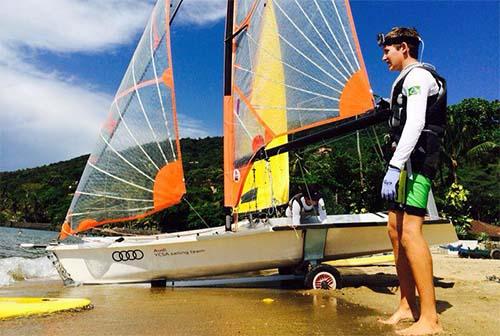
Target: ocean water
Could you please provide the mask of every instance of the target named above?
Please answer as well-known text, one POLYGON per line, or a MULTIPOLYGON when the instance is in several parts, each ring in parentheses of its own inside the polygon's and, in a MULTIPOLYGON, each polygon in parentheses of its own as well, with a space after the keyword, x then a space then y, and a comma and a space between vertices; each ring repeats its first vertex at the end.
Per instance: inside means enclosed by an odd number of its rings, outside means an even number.
POLYGON ((29 280, 58 279, 57 272, 50 261, 47 257, 47 252, 43 249, 26 249, 19 247, 19 244, 24 243, 46 244, 57 237, 58 232, 14 228, 0 227, 0 286, 7 286, 17 282, 29 280))

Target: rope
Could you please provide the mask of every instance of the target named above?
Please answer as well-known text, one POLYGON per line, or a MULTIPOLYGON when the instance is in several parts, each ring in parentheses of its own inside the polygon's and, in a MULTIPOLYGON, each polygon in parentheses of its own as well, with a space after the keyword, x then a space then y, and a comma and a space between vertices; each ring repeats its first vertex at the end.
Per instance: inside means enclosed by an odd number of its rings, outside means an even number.
POLYGON ((207 228, 211 228, 210 227, 207 223, 196 210, 187 199, 188 198, 183 197, 183 199, 195 213, 205 225, 207 228))

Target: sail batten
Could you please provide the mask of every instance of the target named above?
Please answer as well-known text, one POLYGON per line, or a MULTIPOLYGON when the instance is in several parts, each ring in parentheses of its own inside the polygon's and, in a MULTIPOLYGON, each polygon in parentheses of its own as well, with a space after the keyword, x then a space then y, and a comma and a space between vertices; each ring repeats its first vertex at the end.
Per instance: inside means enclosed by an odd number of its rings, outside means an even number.
MULTIPOLYGON (((327 27, 329 32, 333 38, 337 46, 344 57, 345 60, 347 64, 350 68, 352 72, 349 72, 332 49, 331 48, 325 41, 325 43, 330 51, 348 74, 349 74, 356 71, 350 61, 346 55, 335 34, 332 30, 330 25, 325 17, 323 12, 318 4, 316 0, 314 0, 317 9, 321 16, 323 21, 327 27)), ((341 19, 337 12, 337 16, 340 22, 341 19)), ((347 35, 345 34, 346 40, 349 42, 347 35)), ((358 63, 357 68, 359 68, 359 64, 358 63)), ((332 4, 335 6, 336 9, 335 3, 332 4)), ((321 39, 324 41, 324 38, 321 39)), ((345 33, 345 29, 344 32, 345 33)))
POLYGON ((272 208, 288 201, 288 154, 278 148, 288 148, 288 137, 293 135, 293 141, 299 143, 304 131, 325 125, 337 123, 362 114, 373 109, 374 105, 370 87, 353 24, 348 2, 344 0, 321 1, 313 0, 257 0, 253 2, 243 1, 234 2, 232 27, 239 32, 231 35, 232 53, 226 52, 226 73, 231 73, 231 86, 225 85, 224 119, 225 149, 225 205, 239 213, 272 208), (274 153, 272 157, 261 156, 262 153, 274 153))
MULTIPOLYGON (((275 58, 275 56, 265 48, 261 47, 261 51, 262 49, 269 57, 277 60, 284 65, 306 77, 315 81, 318 83, 339 93, 341 93, 341 91, 329 85, 315 77, 307 73, 306 73, 290 64, 280 59, 275 58)), ((249 40, 253 41, 255 44, 256 42, 250 34, 248 34, 249 40)))
POLYGON ((159 0, 156 4, 126 71, 111 106, 108 117, 101 130, 96 147, 88 161, 77 188, 59 238, 65 238, 67 234, 81 232, 97 226, 143 218, 180 202, 185 192, 184 177, 181 158, 175 102, 175 95, 170 45, 170 22, 173 17, 169 7, 177 8, 180 0, 159 0))
MULTIPOLYGON (((316 52, 321 55, 326 62, 334 68, 343 79, 347 81, 348 79, 324 54, 312 41, 308 36, 306 36, 302 30, 296 24, 287 14, 279 5, 279 1, 276 1, 276 7, 280 9, 283 14, 297 31, 301 34, 311 47, 313 47, 316 52)), ((300 5, 297 6, 302 10, 303 13, 305 13, 300 5)), ((317 34, 320 36, 321 40, 322 38, 321 34, 317 34)), ((309 17, 306 14, 305 17, 309 17)))
MULTIPOLYGON (((155 141, 158 148, 164 159, 165 163, 169 163, 168 162, 164 153, 159 144, 157 136, 154 131, 150 121, 143 104, 142 101, 140 94, 137 88, 137 84, 135 74, 135 54, 132 58, 132 67, 131 65, 132 72, 132 76, 134 81, 135 93, 137 97, 142 113, 144 116, 146 122, 150 130, 152 135, 152 139, 155 141)), ((159 101, 161 102, 161 95, 159 101)))
POLYGON ((152 178, 134 165, 130 162, 121 154, 113 148, 113 147, 101 133, 101 139, 106 143, 107 147, 111 149, 115 155, 119 156, 119 157, 131 167, 142 175, 146 178, 153 182, 154 182, 154 179, 152 178))
POLYGON ((332 100, 339 101, 339 99, 334 97, 324 95, 304 89, 287 84, 284 82, 277 81, 266 76, 257 74, 254 72, 250 70, 237 65, 234 65, 236 69, 250 73, 255 76, 262 78, 270 82, 272 82, 277 84, 282 85, 288 88, 306 93, 319 97, 332 100))

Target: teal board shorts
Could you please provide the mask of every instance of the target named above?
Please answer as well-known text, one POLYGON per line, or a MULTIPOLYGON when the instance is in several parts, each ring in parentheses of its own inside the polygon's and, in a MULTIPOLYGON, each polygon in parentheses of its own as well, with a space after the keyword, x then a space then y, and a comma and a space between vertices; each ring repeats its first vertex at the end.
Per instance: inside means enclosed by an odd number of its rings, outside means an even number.
POLYGON ((397 193, 395 201, 390 203, 389 210, 397 210, 405 212, 412 215, 425 216, 429 193, 431 189, 431 179, 423 175, 417 173, 413 173, 412 176, 408 176, 407 171, 403 170, 400 175, 397 189, 397 193))

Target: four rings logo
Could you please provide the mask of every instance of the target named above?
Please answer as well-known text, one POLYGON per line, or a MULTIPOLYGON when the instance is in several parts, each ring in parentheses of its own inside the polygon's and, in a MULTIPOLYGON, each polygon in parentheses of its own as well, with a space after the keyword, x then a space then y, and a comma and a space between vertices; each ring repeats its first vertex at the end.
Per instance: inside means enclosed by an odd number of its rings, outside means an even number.
POLYGON ((140 260, 144 258, 144 253, 140 250, 134 250, 116 251, 112 253, 112 259, 117 262, 126 261, 140 260))

